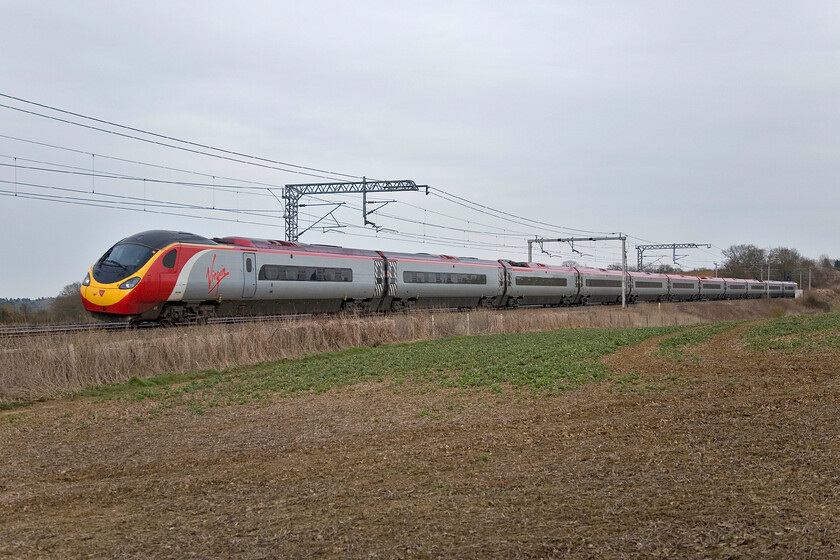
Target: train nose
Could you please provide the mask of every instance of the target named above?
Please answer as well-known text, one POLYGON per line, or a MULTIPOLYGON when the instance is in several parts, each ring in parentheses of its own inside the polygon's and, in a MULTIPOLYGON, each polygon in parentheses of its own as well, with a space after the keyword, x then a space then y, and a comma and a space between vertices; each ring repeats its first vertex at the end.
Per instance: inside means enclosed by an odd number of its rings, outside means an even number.
POLYGON ((82 287, 82 297, 92 305, 99 307, 106 307, 114 304, 120 301, 126 295, 126 291, 118 288, 108 288, 92 285, 82 287))

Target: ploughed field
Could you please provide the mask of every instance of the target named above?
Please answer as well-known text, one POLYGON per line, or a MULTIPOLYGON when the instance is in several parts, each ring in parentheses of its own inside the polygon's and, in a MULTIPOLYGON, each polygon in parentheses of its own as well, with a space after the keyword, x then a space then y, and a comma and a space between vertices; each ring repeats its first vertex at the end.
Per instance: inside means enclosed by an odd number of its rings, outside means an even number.
POLYGON ((331 557, 376 558, 450 557, 679 558, 823 558, 840 556, 840 316, 839 312, 691 326, 626 329, 570 329, 536 333, 498 334, 356 349, 216 372, 206 371, 141 380, 2 411, 0 421, 0 554, 12 557, 331 557))

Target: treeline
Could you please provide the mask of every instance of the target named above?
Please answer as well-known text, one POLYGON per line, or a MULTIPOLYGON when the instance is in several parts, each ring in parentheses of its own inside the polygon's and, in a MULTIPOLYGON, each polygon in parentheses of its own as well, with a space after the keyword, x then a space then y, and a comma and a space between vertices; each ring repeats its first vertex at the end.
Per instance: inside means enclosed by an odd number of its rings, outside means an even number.
POLYGON ((55 298, 40 298, 36 300, 20 299, 0 299, 0 324, 55 324, 91 322, 91 316, 83 307, 80 296, 81 284, 77 282, 65 286, 55 298))
MULTIPOLYGON (((769 249, 763 249, 751 244, 734 245, 723 251, 724 261, 717 269, 685 270, 668 264, 644 266, 644 272, 655 273, 713 276, 762 280, 789 281, 797 282, 801 288, 827 288, 840 284, 840 259, 834 259, 822 254, 818 259, 806 258, 795 249, 782 247, 769 249)), ((610 264, 608 269, 621 270, 621 264, 610 264)), ((628 266, 628 270, 637 271, 636 267, 628 266)), ((572 267, 578 265, 573 261, 568 261, 572 267)))
POLYGON ((763 249, 751 244, 734 245, 723 251, 725 259, 718 275, 731 277, 764 280, 784 280, 798 282, 801 288, 814 288, 822 288, 834 286, 840 282, 840 260, 824 255, 815 260, 803 256, 795 249, 782 247, 770 249, 763 249))

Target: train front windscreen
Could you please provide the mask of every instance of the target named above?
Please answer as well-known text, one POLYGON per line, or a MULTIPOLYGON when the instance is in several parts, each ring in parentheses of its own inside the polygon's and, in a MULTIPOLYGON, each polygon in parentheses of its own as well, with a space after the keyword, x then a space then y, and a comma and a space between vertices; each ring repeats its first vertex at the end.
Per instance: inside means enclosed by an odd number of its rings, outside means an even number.
POLYGON ((104 284, 114 283, 135 273, 146 264, 156 251, 148 246, 131 242, 117 244, 104 254, 94 266, 92 271, 94 279, 98 282, 104 284))

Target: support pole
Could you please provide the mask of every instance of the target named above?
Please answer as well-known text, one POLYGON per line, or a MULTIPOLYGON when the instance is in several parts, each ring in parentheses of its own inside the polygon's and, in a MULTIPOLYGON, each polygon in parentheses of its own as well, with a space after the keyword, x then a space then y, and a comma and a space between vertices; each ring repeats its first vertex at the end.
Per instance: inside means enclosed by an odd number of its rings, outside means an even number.
POLYGON ((528 250, 528 261, 526 262, 533 262, 532 247, 534 242, 540 242, 539 238, 535 238, 534 240, 527 240, 528 250))
POLYGON ((622 242, 622 299, 621 297, 622 305, 622 309, 626 308, 627 268, 627 264, 626 237, 622 235, 620 238, 622 242))

